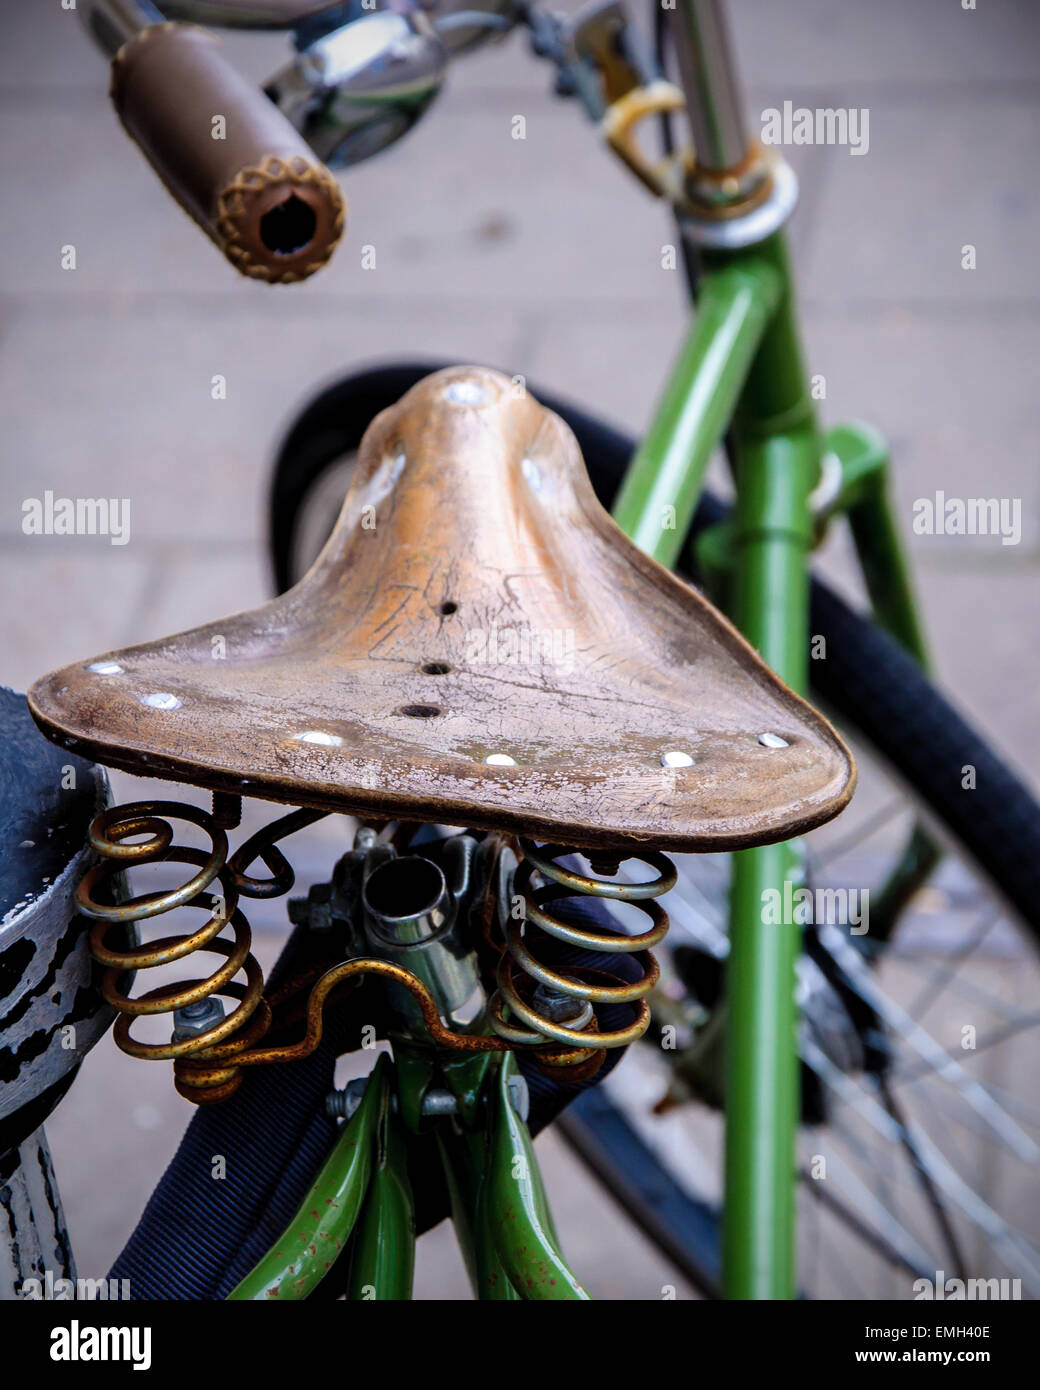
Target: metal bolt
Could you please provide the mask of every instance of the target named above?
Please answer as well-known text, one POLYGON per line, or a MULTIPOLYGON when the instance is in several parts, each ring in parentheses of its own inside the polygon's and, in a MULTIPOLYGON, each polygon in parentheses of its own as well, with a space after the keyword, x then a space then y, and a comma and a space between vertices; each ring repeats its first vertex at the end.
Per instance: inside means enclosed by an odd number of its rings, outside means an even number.
POLYGON ((368 1082, 368 1077, 351 1080, 344 1089, 331 1091, 326 1097, 326 1113, 329 1118, 342 1118, 349 1121, 361 1104, 368 1082))
MULTIPOLYGON (((344 1089, 330 1092, 326 1097, 326 1114, 331 1118, 340 1118, 349 1121, 359 1108, 368 1084, 368 1078, 358 1078, 348 1083, 344 1089)), ((421 1113, 425 1116, 444 1116, 457 1114, 459 1110, 458 1098, 446 1087, 430 1087, 424 1095, 421 1113)), ((526 1123, 530 1113, 530 1091, 526 1080, 520 1073, 514 1073, 507 1079, 507 1088, 510 1102, 516 1114, 526 1123)), ((390 1103, 395 1114, 398 1109, 397 1097, 393 1096, 390 1103)))
POLYGON ((174 1012, 174 1029, 171 1041, 177 1042, 206 1033, 223 1020, 225 1013, 223 1003, 213 995, 205 999, 191 1003, 174 1012))
POLYGON ((332 901, 333 887, 329 882, 312 886, 309 895, 309 913, 308 926, 315 931, 326 931, 332 928, 334 921, 334 914, 332 901))
MULTIPOLYGON (((344 1089, 330 1092, 326 1097, 326 1114, 331 1118, 342 1118, 349 1121, 357 1111, 364 1097, 368 1083, 368 1077, 351 1080, 344 1089)), ((443 1116, 456 1114, 458 1110, 458 1100, 454 1093, 444 1087, 430 1087, 424 1095, 421 1113, 425 1116, 443 1116)), ((397 1096, 392 1096, 391 1109, 396 1113, 398 1109, 397 1096)))
POLYGON ((591 1018, 592 1010, 589 1003, 539 983, 534 991, 532 1002, 534 1010, 551 1022, 581 1027, 591 1018))
POLYGON ((458 1100, 454 1093, 446 1088, 431 1087, 426 1092, 423 1098, 422 1111, 423 1116, 439 1116, 456 1114, 458 1110, 458 1100))
POLYGON ((594 874, 604 877, 611 877, 618 874, 620 867, 620 859, 616 856, 598 855, 593 851, 589 851, 587 858, 594 874))
POLYGON ((296 925, 301 925, 318 932, 330 930, 336 921, 333 900, 334 886, 328 882, 311 886, 307 899, 300 898, 290 899, 288 912, 290 920, 296 925))

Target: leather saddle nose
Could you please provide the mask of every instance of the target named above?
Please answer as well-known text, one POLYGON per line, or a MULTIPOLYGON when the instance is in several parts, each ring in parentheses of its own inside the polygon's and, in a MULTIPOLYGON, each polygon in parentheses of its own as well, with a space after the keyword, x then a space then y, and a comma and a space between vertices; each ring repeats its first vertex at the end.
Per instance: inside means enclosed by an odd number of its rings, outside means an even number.
POLYGON ((507 378, 490 370, 462 366, 428 376, 372 422, 362 441, 354 477, 333 533, 309 572, 292 591, 257 608, 183 633, 71 665, 36 682, 28 697, 33 716, 50 738, 102 764, 227 792, 358 814, 516 831, 583 847, 653 845, 668 851, 730 849, 787 838, 833 817, 848 801, 856 778, 850 753, 826 721, 776 677, 729 623, 703 597, 635 547, 599 505, 568 426, 507 378))

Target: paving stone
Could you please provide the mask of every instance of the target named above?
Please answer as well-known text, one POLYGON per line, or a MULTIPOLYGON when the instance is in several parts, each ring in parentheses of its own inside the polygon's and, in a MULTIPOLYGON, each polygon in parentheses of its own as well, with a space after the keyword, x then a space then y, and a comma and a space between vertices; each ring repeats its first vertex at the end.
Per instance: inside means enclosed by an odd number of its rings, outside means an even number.
POLYGON ((806 281, 814 298, 825 295, 832 309, 866 300, 912 306, 921 302, 963 307, 987 302, 1005 306, 1009 317, 1040 300, 1040 271, 1032 254, 1040 196, 1025 174, 1040 136, 1040 113, 1034 99, 1016 97, 1014 87, 1004 101, 972 102, 953 96, 926 106, 880 97, 871 112, 869 153, 859 158, 838 147, 820 147, 812 151, 830 171, 818 212, 827 235, 817 238, 806 281), (962 269, 962 247, 975 247, 976 269, 962 269))
POLYGON ((256 540, 263 534, 269 471, 277 444, 299 410, 328 380, 376 359, 427 357, 509 363, 525 334, 519 318, 460 312, 447 317, 428 306, 379 306, 371 300, 353 307, 347 323, 330 313, 284 313, 275 306, 212 306, 180 302, 61 314, 23 309, 10 322, 0 352, 8 466, 0 480, 0 534, 20 532, 23 500, 50 489, 56 497, 131 498, 131 541, 119 550, 128 555, 158 539, 189 535, 256 540), (213 400, 213 377, 225 377, 226 399, 213 400))
POLYGON ((85 94, 79 101, 8 110, 0 173, 12 181, 26 143, 37 151, 33 195, 35 236, 25 245, 21 200, 7 200, 0 218, 0 236, 24 249, 0 281, 2 291, 58 297, 102 290, 109 295, 199 293, 267 304, 351 294, 351 315, 357 295, 379 296, 381 305, 396 299, 478 300, 489 312, 495 301, 520 302, 540 293, 565 298, 586 296, 599 287, 620 299, 641 299, 665 292, 658 269, 666 225, 663 210, 599 149, 596 134, 581 117, 534 92, 518 112, 504 99, 482 114, 445 105, 396 149, 343 175, 348 203, 348 234, 329 266, 305 285, 274 287, 241 280, 172 201, 101 100, 85 94), (76 246, 76 270, 61 269, 61 247, 76 246), (526 118, 527 139, 511 138, 513 116, 526 118), (375 247, 376 268, 362 268, 365 247, 375 247), (628 204, 625 218, 618 218, 618 204, 628 204))
POLYGON ((900 82, 925 94, 929 84, 988 83, 998 85, 1040 77, 1040 54, 1035 43, 1037 15, 1029 0, 980 0, 975 11, 965 11, 957 0, 875 0, 869 5, 834 4, 832 0, 799 0, 792 4, 765 3, 761 0, 729 0, 736 51, 747 83, 770 82, 783 95, 785 84, 804 85, 900 82))
POLYGON ((956 704, 1016 770, 1029 780, 1035 795, 1040 791, 1040 741, 1037 737, 1038 708, 1035 692, 1040 686, 1040 652, 1037 645, 1037 569, 1002 574, 958 566, 921 570, 919 581, 940 680, 956 704))
POLYGON ((0 683, 24 691, 35 679, 56 668, 120 645, 126 619, 124 606, 140 603, 147 584, 148 566, 144 559, 117 553, 99 538, 74 536, 66 538, 20 537, 16 543, 5 542, 0 560, 0 586, 4 595, 4 641, 0 683), (112 595, 119 595, 119 603, 112 602, 112 595))
POLYGON ((1016 566, 1037 547, 1040 524, 1040 490, 1035 463, 1035 442, 1040 433, 1040 404, 1024 366, 1035 344, 1037 328, 1032 316, 1007 316, 981 308, 929 310, 863 306, 847 311, 823 306, 814 298, 805 318, 809 370, 825 377, 827 397, 819 409, 824 425, 850 419, 866 419, 888 439, 892 452, 891 474, 899 521, 915 557, 922 562, 939 553, 987 555, 994 566, 1016 566), (1021 539, 1017 545, 1003 545, 998 537, 915 534, 915 502, 933 498, 938 490, 950 498, 995 497, 1021 501, 1021 539))

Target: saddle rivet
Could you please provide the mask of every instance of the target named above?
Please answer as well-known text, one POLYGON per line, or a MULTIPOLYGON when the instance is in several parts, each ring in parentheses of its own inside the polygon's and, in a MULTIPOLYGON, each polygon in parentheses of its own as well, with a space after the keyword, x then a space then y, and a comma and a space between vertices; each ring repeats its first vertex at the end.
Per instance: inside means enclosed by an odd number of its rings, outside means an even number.
POLYGON ((98 661, 88 665, 86 669, 97 674, 107 675, 122 674, 124 668, 117 662, 98 661))
POLYGON ((660 759, 662 766, 670 768, 687 767, 694 765, 694 760, 691 755, 685 752, 676 750, 671 750, 663 753, 660 759))
POLYGON ((181 706, 181 700, 170 692, 155 692, 141 697, 140 702, 148 707, 161 710, 172 710, 181 706))
POLYGON ((334 747, 341 746, 343 741, 339 736, 322 731, 309 730, 294 736, 299 741, 324 746, 334 747))
POLYGON ((491 753, 484 760, 485 764, 493 766, 516 766, 516 760, 508 754, 502 753, 491 753))
POLYGON ((477 382, 470 380, 462 380, 451 383, 445 390, 445 397, 454 402, 466 405, 477 405, 483 403, 486 398, 486 393, 483 387, 477 382))
POLYGON ((522 461, 521 467, 523 475, 535 491, 540 491, 542 482, 542 473, 538 466, 529 457, 525 457, 522 461))
POLYGON ((775 749, 789 747, 788 741, 775 733, 767 732, 759 735, 758 740, 759 744, 765 747, 775 749))

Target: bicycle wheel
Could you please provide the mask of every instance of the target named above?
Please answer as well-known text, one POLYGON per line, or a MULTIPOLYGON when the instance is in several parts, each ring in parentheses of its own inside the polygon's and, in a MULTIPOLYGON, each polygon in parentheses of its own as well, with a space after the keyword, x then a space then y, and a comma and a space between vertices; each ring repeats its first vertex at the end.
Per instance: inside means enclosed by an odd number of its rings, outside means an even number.
MULTIPOLYGON (((850 811, 808 839, 809 883, 823 894, 862 892, 886 880, 922 812, 953 853, 902 918, 894 940, 854 937, 834 923, 812 923, 801 964, 803 1113, 800 1287, 809 1296, 853 1296, 850 1272, 877 1297, 914 1297, 914 1280, 947 1277, 1007 1278, 1040 1296, 1040 1230, 1023 1232, 1016 1212, 1040 1162, 1040 1107, 1029 1093, 1033 1069, 1015 1067, 1023 1041, 1040 1017, 1014 996, 1035 982, 1036 962, 1021 946, 1040 935, 1040 816, 1035 800, 890 637, 814 577, 810 631, 823 639, 827 659, 811 663, 812 691, 854 744, 861 770, 861 785, 850 811), (970 1030, 971 1048, 951 1048, 957 1028, 970 1030), (997 1061, 1010 1073, 994 1080, 997 1061)), ((657 1013, 672 1020, 671 1047, 641 1045, 605 1083, 572 1105, 561 1121, 566 1138, 649 1237, 709 1297, 718 1290, 722 1078, 719 1039, 724 1019, 728 861, 724 855, 680 857, 680 886, 669 896, 673 925, 657 1013)), ((346 490, 360 438, 372 417, 441 363, 372 368, 329 386, 300 416, 279 453, 271 493, 270 540, 279 589, 299 579, 324 542, 346 490)), ((609 505, 635 444, 549 392, 531 389, 575 431, 599 499, 609 505)), ((698 510, 691 537, 726 514, 722 503, 708 495, 698 510)), ((679 568, 695 579, 689 545, 679 568)))

